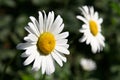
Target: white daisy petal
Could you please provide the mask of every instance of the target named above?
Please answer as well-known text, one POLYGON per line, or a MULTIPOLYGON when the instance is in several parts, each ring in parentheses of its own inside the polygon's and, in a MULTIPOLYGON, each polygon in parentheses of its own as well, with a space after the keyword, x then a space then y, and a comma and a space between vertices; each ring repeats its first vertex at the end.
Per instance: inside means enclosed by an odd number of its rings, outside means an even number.
POLYGON ((24 65, 28 65, 35 59, 35 55, 34 54, 30 55, 24 62, 24 65))
POLYGON ((87 29, 79 29, 79 32, 84 33, 86 30, 87 29))
POLYGON ((36 30, 34 26, 35 26, 33 23, 29 22, 28 24, 31 29, 38 35, 39 35, 39 31, 37 29, 36 30))
POLYGON ((96 53, 97 51, 97 44, 96 40, 93 39, 92 41, 91 39, 92 43, 91 41, 91 45, 92 49, 91 47, 93 53, 96 53))
POLYGON ((51 11, 50 13, 49 11, 48 16, 46 20, 46 30, 49 30, 49 25, 51 17, 51 11))
POLYGON ((51 55, 49 55, 47 59, 47 64, 46 62, 47 66, 46 73, 48 75, 52 74, 55 70, 54 63, 53 65, 53 60, 51 55))
POLYGON ((28 57, 28 56, 25 52, 21 54, 21 57, 28 57))
POLYGON ((62 47, 69 48, 69 45, 67 44, 58 44, 55 46, 61 46, 62 47))
POLYGON ((44 12, 44 16, 43 27, 44 25, 43 29, 46 33, 47 32, 47 28, 46 25, 47 21, 47 17, 45 11, 42 12, 44 12))
POLYGON ((36 31, 36 34, 39 34, 37 30, 34 26, 36 26, 31 22, 29 22, 28 25, 35 33, 36 31))
POLYGON ((101 18, 97 21, 101 24, 103 21, 103 19, 101 18))
POLYGON ((46 56, 42 56, 42 74, 44 74, 46 69, 46 56))
POLYGON ((21 49, 22 50, 23 49, 24 50, 28 48, 29 47, 33 46, 35 44, 27 43, 21 43, 17 45, 17 49, 21 49))
POLYGON ((65 44, 69 41, 66 39, 58 39, 60 40, 56 40, 56 44, 65 44))
POLYGON ((66 57, 62 54, 61 54, 55 50, 57 56, 58 55, 62 61, 66 62, 67 61, 66 57))
POLYGON ((90 14, 92 18, 94 14, 94 10, 92 6, 90 9, 90 14))
POLYGON ((27 35, 29 36, 24 37, 24 40, 30 42, 28 41, 32 42, 30 41, 37 42, 38 38, 34 35, 32 34, 27 35))
POLYGON ((36 45, 32 45, 34 46, 27 47, 25 53, 27 54, 25 55, 30 55, 32 53, 36 52, 37 48, 36 45))
POLYGON ((35 61, 34 61, 32 69, 34 71, 38 71, 40 69, 41 65, 42 59, 37 51, 36 52, 35 61))
POLYGON ((79 8, 82 12, 82 13, 87 20, 89 20, 90 16, 88 16, 89 12, 88 7, 86 6, 81 7, 83 8, 79 8))
POLYGON ((88 15, 89 13, 89 11, 87 6, 83 6, 83 11, 85 11, 88 15))
POLYGON ((51 30, 49 31, 53 31, 53 34, 58 34, 57 28, 58 30, 61 25, 63 21, 61 17, 59 16, 61 15, 58 15, 53 24, 51 27, 51 30))
POLYGON ((29 26, 26 26, 25 29, 27 31, 31 34, 37 35, 36 36, 36 37, 40 36, 35 32, 34 33, 34 29, 33 31, 29 26))
POLYGON ((58 33, 59 33, 63 30, 64 26, 64 24, 62 24, 58 29, 58 33))
POLYGON ((80 16, 77 16, 77 18, 85 23, 87 23, 87 21, 84 17, 80 16))
POLYGON ((68 32, 64 32, 55 36, 57 40, 60 39, 61 39, 65 38, 69 36, 69 33, 68 32))
POLYGON ((102 34, 98 34, 98 36, 96 37, 98 37, 102 40, 104 41, 105 39, 103 35, 102 34))
POLYGON ((55 50, 52 54, 51 52, 53 58, 54 58, 57 63, 62 67, 63 65, 62 61, 58 56, 58 54, 57 56, 55 50))
POLYGON ((39 10, 39 29, 40 33, 43 33, 43 25, 44 27, 43 22, 43 16, 41 12, 39 10))
POLYGON ((104 47, 105 45, 104 41, 102 40, 98 37, 97 36, 98 42, 99 40, 100 45, 104 47))
POLYGON ((52 10, 51 14, 51 18, 49 24, 49 31, 53 23, 54 19, 54 12, 52 10))
POLYGON ((64 46, 62 47, 69 48, 69 45, 67 44, 66 45, 62 45, 64 46))
POLYGON ((47 28, 48 30, 49 31, 51 27, 54 20, 54 12, 52 11, 53 12, 49 12, 48 17, 46 24, 46 27, 49 27, 47 28))
POLYGON ((85 24, 83 24, 82 27, 84 29, 88 29, 90 27, 85 24))
POLYGON ((31 54, 35 52, 33 51, 37 48, 34 46, 30 46, 32 47, 28 47, 26 51, 21 54, 21 57, 27 57, 31 55, 31 54))
POLYGON ((30 18, 33 23, 34 24, 30 26, 34 28, 35 28, 37 33, 39 34, 40 33, 39 28, 39 24, 37 20, 34 18, 36 17, 30 16, 30 18))
POLYGON ((96 13, 94 15, 96 20, 98 20, 98 12, 94 12, 96 13))
POLYGON ((55 49, 60 52, 68 55, 69 54, 71 53, 65 48, 60 46, 56 46, 55 49))
POLYGON ((89 44, 91 40, 90 41, 90 37, 89 36, 86 40, 86 44, 88 45, 89 44))
POLYGON ((83 37, 78 40, 81 42, 87 41, 85 40, 87 39, 86 36, 81 36, 83 37))

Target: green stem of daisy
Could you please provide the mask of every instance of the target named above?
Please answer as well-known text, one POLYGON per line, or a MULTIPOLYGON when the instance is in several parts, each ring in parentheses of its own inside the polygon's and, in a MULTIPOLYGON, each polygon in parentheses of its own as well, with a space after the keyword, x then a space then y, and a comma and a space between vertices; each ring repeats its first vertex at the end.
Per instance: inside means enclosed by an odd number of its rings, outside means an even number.
POLYGON ((40 80, 45 80, 46 74, 44 74, 40 80))
POLYGON ((11 64, 18 54, 16 54, 5 66, 4 68, 1 76, 1 80, 4 80, 4 77, 7 69, 10 64, 11 64))
POLYGON ((7 64, 6 64, 3 70, 1 77, 2 80, 4 79, 4 76, 9 63, 7 64))

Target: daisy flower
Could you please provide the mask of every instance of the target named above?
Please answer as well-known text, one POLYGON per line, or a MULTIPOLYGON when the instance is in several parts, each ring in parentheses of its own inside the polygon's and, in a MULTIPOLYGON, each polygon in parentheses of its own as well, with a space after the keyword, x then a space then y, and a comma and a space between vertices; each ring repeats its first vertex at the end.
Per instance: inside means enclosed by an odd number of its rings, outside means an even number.
POLYGON ((87 71, 91 71, 96 69, 96 64, 93 60, 84 58, 83 57, 80 61, 80 64, 83 69, 87 71))
POLYGON ((93 53, 99 52, 103 50, 103 47, 105 47, 104 39, 105 40, 103 35, 101 33, 101 24, 103 21, 103 19, 98 17, 98 12, 94 11, 94 8, 92 7, 83 6, 82 8, 78 8, 82 11, 82 14, 83 16, 78 15, 77 18, 85 23, 83 24, 81 29, 79 30, 82 34, 83 32, 83 37, 78 41, 83 42, 85 42, 85 40, 87 45, 90 44, 91 45, 91 49, 93 53))
POLYGON ((68 49, 69 45, 67 44, 68 40, 66 39, 70 33, 66 32, 61 33, 62 29, 63 31, 64 25, 63 20, 59 14, 55 20, 54 19, 55 16, 53 11, 48 13, 48 15, 47 17, 45 11, 43 11, 43 13, 39 11, 39 17, 38 22, 35 17, 31 16, 30 18, 31 20, 32 21, 27 24, 29 25, 25 27, 25 30, 29 33, 25 38, 24 36, 25 43, 21 43, 17 45, 17 49, 25 50, 25 52, 20 56, 24 57, 28 57, 27 58, 24 62, 24 65, 28 65, 33 62, 32 70, 37 71, 41 68, 42 74, 46 74, 48 75, 52 74, 55 70, 54 60, 55 61, 62 67, 63 66, 63 62, 66 62, 66 57, 63 55, 66 54, 66 55, 70 54, 70 53, 68 49))

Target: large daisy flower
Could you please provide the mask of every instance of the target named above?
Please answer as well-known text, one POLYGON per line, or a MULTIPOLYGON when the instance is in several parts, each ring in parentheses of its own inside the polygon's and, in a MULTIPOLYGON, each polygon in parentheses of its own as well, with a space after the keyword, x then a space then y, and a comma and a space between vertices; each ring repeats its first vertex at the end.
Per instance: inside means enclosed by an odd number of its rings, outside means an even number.
POLYGON ((84 7, 80 8, 79 8, 82 12, 82 14, 83 16, 78 15, 77 18, 85 23, 83 24, 81 29, 79 30, 82 34, 83 32, 83 36, 80 40, 80 42, 85 42, 85 40, 87 45, 90 44, 91 45, 91 49, 93 53, 99 52, 103 50, 103 47, 105 47, 104 39, 105 40, 103 35, 101 33, 101 24, 103 21, 103 19, 98 17, 98 12, 95 12, 93 7, 82 6, 84 7))
POLYGON ((18 47, 16 48, 21 49, 26 51, 20 56, 24 57, 28 57, 27 58, 24 62, 24 65, 28 65, 33 62, 33 65, 32 70, 37 71, 41 68, 42 74, 46 74, 49 75, 55 71, 54 60, 62 67, 63 66, 63 62, 66 62, 66 57, 63 55, 66 54, 66 55, 70 54, 69 50, 68 49, 69 45, 67 44, 68 40, 66 39, 70 33, 66 32, 61 33, 64 27, 63 20, 60 16, 59 14, 55 20, 54 19, 55 16, 53 11, 48 13, 48 16, 46 16, 46 14, 43 10, 44 14, 42 14, 39 10, 39 20, 37 21, 35 17, 31 16, 30 18, 31 20, 32 21, 27 24, 29 25, 25 27, 25 30, 29 33, 25 38, 24 36, 25 43, 21 43, 16 46, 18 47))

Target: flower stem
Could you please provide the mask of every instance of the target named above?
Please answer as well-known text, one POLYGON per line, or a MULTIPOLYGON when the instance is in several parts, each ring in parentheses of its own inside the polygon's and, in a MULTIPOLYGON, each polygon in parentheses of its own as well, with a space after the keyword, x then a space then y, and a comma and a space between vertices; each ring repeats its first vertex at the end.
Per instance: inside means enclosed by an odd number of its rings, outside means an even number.
POLYGON ((4 80, 5 74, 7 69, 10 64, 14 61, 18 54, 14 54, 16 55, 6 64, 4 68, 1 76, 1 80, 4 80))
POLYGON ((42 78, 39 79, 41 80, 45 80, 46 74, 45 73, 42 77, 42 78))

